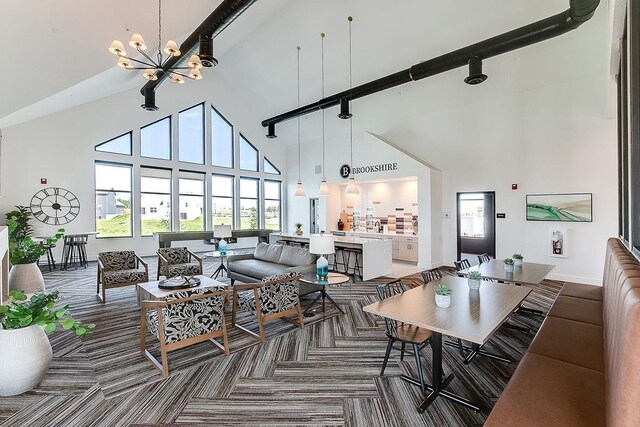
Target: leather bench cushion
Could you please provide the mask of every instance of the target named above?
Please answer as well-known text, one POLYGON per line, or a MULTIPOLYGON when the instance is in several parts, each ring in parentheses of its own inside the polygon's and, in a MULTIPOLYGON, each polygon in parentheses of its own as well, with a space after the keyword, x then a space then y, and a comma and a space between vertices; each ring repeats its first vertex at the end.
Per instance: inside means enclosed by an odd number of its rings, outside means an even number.
POLYGON ((258 243, 255 249, 254 254, 254 259, 274 263, 278 263, 281 256, 283 245, 268 244, 264 243, 258 243))
POLYGON ((583 426, 596 427, 605 425, 605 395, 604 374, 602 373, 535 354, 527 353, 520 363, 485 423, 485 427, 523 426, 532 427, 570 426, 574 427, 583 426))
POLYGON ((255 278, 260 280, 263 278, 271 275, 285 273, 288 267, 289 266, 253 259, 246 260, 240 260, 229 263, 229 270, 238 273, 242 275, 255 278))
POLYGON ((560 292, 559 295, 586 299, 598 301, 603 301, 603 288, 600 286, 581 284, 569 282, 566 282, 560 292))
POLYGON ((527 351, 536 354, 604 373, 604 340, 602 327, 575 321, 554 317, 547 317, 527 351))
POLYGON ((548 313, 548 316, 550 316, 572 320, 599 326, 603 326, 603 302, 567 296, 559 296, 548 313))

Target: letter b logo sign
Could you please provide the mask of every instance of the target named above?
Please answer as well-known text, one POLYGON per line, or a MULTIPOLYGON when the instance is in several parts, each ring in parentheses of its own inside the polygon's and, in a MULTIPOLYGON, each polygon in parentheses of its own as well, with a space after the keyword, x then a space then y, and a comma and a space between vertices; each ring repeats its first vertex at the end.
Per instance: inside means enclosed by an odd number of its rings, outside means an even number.
POLYGON ((347 164, 345 164, 341 166, 340 170, 340 174, 342 178, 348 178, 351 172, 351 169, 349 165, 347 164))

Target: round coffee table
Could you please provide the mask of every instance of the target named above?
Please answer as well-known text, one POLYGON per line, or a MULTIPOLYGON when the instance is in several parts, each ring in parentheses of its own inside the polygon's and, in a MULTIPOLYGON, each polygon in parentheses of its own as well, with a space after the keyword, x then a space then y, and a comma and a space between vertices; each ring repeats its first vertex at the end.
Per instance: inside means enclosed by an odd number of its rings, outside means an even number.
POLYGON ((224 272, 228 272, 228 268, 225 265, 224 261, 228 256, 237 255, 240 253, 236 251, 226 251, 224 254, 219 251, 214 251, 212 252, 208 252, 203 254, 204 257, 220 258, 220 265, 214 272, 210 277, 213 278, 217 278, 219 274, 222 274, 222 277, 224 277, 224 272))
POLYGON ((305 309, 303 315, 307 317, 315 316, 310 311, 311 309, 321 297, 322 299, 322 311, 325 312, 325 300, 328 299, 343 315, 344 313, 336 303, 326 292, 326 287, 330 285, 336 285, 349 282, 349 276, 338 273, 330 272, 327 278, 323 280, 319 279, 318 278, 315 273, 306 274, 299 280, 305 283, 321 286, 320 293, 307 309, 305 309))

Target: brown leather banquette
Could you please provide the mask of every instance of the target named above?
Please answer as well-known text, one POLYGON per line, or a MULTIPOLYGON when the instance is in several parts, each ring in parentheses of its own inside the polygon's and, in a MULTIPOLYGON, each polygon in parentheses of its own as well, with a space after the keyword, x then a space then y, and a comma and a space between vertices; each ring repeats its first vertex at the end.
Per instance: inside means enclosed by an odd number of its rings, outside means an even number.
POLYGON ((565 284, 528 350, 492 411, 485 426, 610 426, 614 427, 640 426, 640 265, 617 238, 608 240, 602 287, 569 283, 565 284))

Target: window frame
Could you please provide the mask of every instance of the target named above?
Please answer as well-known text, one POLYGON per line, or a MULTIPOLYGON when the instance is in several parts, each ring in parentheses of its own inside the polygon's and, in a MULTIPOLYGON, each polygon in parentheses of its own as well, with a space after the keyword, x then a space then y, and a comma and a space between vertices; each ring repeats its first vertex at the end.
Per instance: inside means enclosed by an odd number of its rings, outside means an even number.
POLYGON ((140 157, 146 159, 151 159, 169 162, 173 160, 173 130, 172 115, 169 115, 148 124, 140 127, 139 130, 140 139, 139 143, 140 147, 140 157), (142 133, 143 129, 147 128, 160 122, 168 119, 169 126, 169 158, 165 158, 146 156, 142 155, 142 133))
MULTIPOLYGON (((141 165, 139 169, 139 174, 140 189, 139 193, 140 207, 140 237, 152 237, 154 234, 143 234, 142 216, 143 214, 141 209, 143 209, 142 202, 142 196, 146 194, 151 195, 156 195, 169 196, 169 202, 172 206, 170 211, 169 220, 169 232, 173 231, 173 182, 173 170, 169 168, 164 168, 152 166, 141 165), (149 176, 143 175, 143 169, 153 169, 169 172, 169 193, 154 192, 142 191, 142 178, 149 176)), ((155 213, 151 210, 157 207, 149 207, 149 213, 155 213)), ((157 178, 160 179, 167 179, 165 178, 157 178)))
POLYGON ((240 131, 239 135, 238 158, 238 169, 244 171, 260 173, 260 152, 240 131), (255 150, 256 160, 256 169, 246 169, 242 168, 242 155, 241 144, 244 140, 249 146, 255 150))
POLYGON ((256 230, 261 228, 260 220, 261 216, 261 200, 263 200, 261 191, 260 184, 261 179, 256 177, 240 176, 238 183, 238 200, 240 208, 237 215, 238 219, 238 224, 239 230, 245 230, 242 226, 242 218, 241 214, 242 210, 242 200, 256 200, 256 228, 247 228, 246 230, 256 230), (248 180, 256 182, 256 189, 257 193, 256 198, 242 197, 241 192, 241 184, 242 180, 248 180))
POLYGON ((263 158, 263 172, 266 174, 280 176, 282 175, 281 171, 265 156, 263 158), (271 172, 267 172, 267 171, 265 167, 265 163, 268 163, 273 169, 277 171, 276 173, 271 172))
MULTIPOLYGON (((125 163, 100 160, 94 160, 94 230, 97 232, 96 239, 111 239, 134 238, 134 217, 135 207, 133 199, 134 191, 134 165, 130 163, 125 163), (130 172, 130 190, 128 191, 130 200, 130 235, 112 236, 102 236, 99 234, 96 215, 97 207, 97 191, 104 191, 108 192, 115 189, 97 189, 97 178, 96 167, 98 164, 107 166, 129 168, 130 172)), ((121 193, 127 193, 127 191, 114 191, 114 193, 120 192, 121 193)))
POLYGON ((207 166, 206 155, 206 147, 207 143, 206 132, 206 121, 205 102, 203 102, 193 105, 185 109, 181 110, 176 113, 177 131, 177 146, 178 154, 177 159, 180 163, 200 165, 207 166), (182 149, 181 151, 180 124, 180 114, 200 106, 202 110, 202 142, 201 146, 202 150, 202 162, 193 162, 180 159, 182 149))
POLYGON ((207 174, 205 172, 189 170, 180 169, 177 177, 178 181, 178 209, 176 213, 178 216, 177 231, 182 233, 181 222, 182 218, 181 213, 181 196, 189 197, 193 197, 197 196, 202 198, 201 217, 202 215, 202 230, 194 230, 197 231, 206 231, 207 224, 206 217, 206 194, 207 190, 206 177, 207 174), (186 194, 182 194, 180 187, 180 180, 200 181, 197 179, 180 175, 183 173, 197 175, 202 175, 202 195, 186 194))
POLYGON ((279 205, 279 223, 278 228, 271 231, 277 232, 282 231, 283 218, 282 217, 282 205, 283 185, 281 180, 267 179, 263 179, 263 195, 262 199, 264 203, 264 227, 266 230, 266 224, 267 220, 266 217, 267 209, 266 205, 267 201, 277 201, 279 205), (278 199, 267 198, 266 194, 267 194, 265 187, 266 187, 267 183, 278 183, 278 199))
MULTIPOLYGON (((219 173, 210 173, 212 180, 212 186, 210 199, 211 199, 211 209, 210 216, 212 229, 215 225, 213 223, 213 198, 220 198, 231 199, 232 212, 231 221, 231 225, 233 230, 236 225, 236 202, 238 198, 236 194, 236 182, 238 178, 234 175, 225 174, 219 173), (222 196, 216 195, 215 190, 213 186, 213 178, 216 177, 231 178, 231 196, 222 196)), ((239 195, 239 185, 238 187, 238 197, 239 195)))
POLYGON ((115 155, 122 155, 132 157, 134 153, 133 152, 133 130, 126 132, 94 146, 94 151, 100 153, 115 155), (130 136, 129 137, 129 154, 119 153, 111 151, 98 150, 98 147, 102 146, 120 138, 126 135, 130 136))
MULTIPOLYGON (((211 152, 210 165, 217 168, 234 169, 236 163, 235 154, 235 128, 233 124, 228 120, 227 121, 226 117, 217 109, 211 104, 211 111, 219 116, 225 122, 231 127, 231 166, 225 166, 217 165, 213 163, 214 144, 213 135, 213 117, 211 117, 211 126, 210 130, 211 136, 211 152)), ((239 148, 238 150, 238 156, 239 154, 239 148)))

